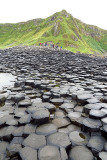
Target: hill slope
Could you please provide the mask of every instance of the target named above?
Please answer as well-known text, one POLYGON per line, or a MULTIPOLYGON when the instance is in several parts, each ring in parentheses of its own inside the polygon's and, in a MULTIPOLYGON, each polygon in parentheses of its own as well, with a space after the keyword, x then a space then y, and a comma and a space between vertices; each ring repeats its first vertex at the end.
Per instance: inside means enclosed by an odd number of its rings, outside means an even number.
POLYGON ((62 12, 58 12, 51 16, 45 19, 35 19, 30 21, 13 24, 0 24, 0 48, 6 48, 19 45, 32 45, 36 44, 37 46, 41 41, 41 43, 49 41, 54 41, 52 42, 56 44, 59 43, 59 47, 60 46, 73 52, 75 52, 79 51, 83 53, 103 53, 107 52, 107 30, 104 30, 97 27, 96 26, 88 25, 75 18, 64 10, 60 11, 62 12))

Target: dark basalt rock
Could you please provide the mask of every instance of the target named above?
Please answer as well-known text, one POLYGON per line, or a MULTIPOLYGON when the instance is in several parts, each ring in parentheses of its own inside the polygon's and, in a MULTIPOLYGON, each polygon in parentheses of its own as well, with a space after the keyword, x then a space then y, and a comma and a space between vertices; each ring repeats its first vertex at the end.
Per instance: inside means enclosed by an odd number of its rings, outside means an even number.
POLYGON ((22 160, 37 160, 37 150, 32 149, 34 148, 29 147, 25 147, 21 149, 19 153, 22 160))
POLYGON ((3 136, 3 139, 6 141, 11 141, 12 139, 12 134, 13 134, 16 129, 17 131, 17 127, 13 126, 9 126, 9 128, 8 126, 3 136))
POLYGON ((56 49, 40 46, 18 47, 9 48, 4 50, 0 50, 0 72, 8 72, 17 76, 17 80, 14 84, 14 87, 11 86, 3 88, 0 92, 0 159, 5 160, 9 159, 14 160, 71 160, 103 160, 107 159, 106 153, 107 151, 106 143, 107 137, 107 105, 106 101, 107 97, 107 58, 103 58, 95 56, 82 54, 75 54, 66 50, 59 51, 56 49), (94 156, 93 158, 92 152, 94 156))
POLYGON ((5 103, 6 97, 2 94, 0 94, 0 106, 4 101, 5 103))
POLYGON ((69 134, 69 131, 67 127, 63 128, 58 129, 58 132, 69 134))
POLYGON ((20 126, 19 128, 18 126, 12 134, 14 137, 19 137, 23 135, 24 126, 20 126))
POLYGON ((54 160, 61 160, 60 153, 57 147, 53 146, 50 146, 48 145, 39 150, 39 154, 38 154, 39 156, 39 160, 51 160, 49 159, 54 160))
POLYGON ((20 101, 25 99, 25 94, 23 93, 19 93, 13 96, 11 96, 11 100, 12 100, 17 103, 20 101))
POLYGON ((21 145, 22 144, 10 144, 7 149, 7 156, 12 158, 13 157, 17 155, 18 155, 18 154, 22 148, 21 145))
POLYGON ((4 154, 0 154, 0 159, 2 160, 6 159, 6 155, 4 154))
POLYGON ((34 80, 26 80, 25 82, 25 86, 26 85, 33 87, 34 87, 34 80))
POLYGON ((16 111, 14 116, 17 120, 18 119, 22 117, 27 115, 28 114, 24 111, 19 111, 21 110, 17 111, 16 111))
POLYGON ((81 126, 81 124, 84 118, 82 116, 81 118, 81 113, 79 112, 69 112, 68 116, 71 121, 73 124, 77 124, 77 125, 81 126))
POLYGON ((104 125, 106 125, 107 123, 107 117, 103 118, 101 120, 104 125))
POLYGON ((86 145, 88 142, 89 138, 90 137, 82 132, 76 131, 74 131, 69 134, 70 141, 71 139, 72 146, 81 145, 86 145))
POLYGON ((49 101, 55 105, 59 105, 63 104, 63 100, 59 98, 56 98, 52 99, 49 101))
POLYGON ((67 127, 69 131, 69 132, 78 131, 82 130, 81 129, 79 126, 72 124, 71 124, 67 127))
POLYGON ((81 159, 90 160, 94 160, 94 158, 92 152, 87 148, 83 146, 77 146, 73 148, 72 148, 69 155, 70 159, 71 160, 83 160, 81 159))
POLYGON ((49 124, 44 124, 39 126, 38 128, 37 126, 36 133, 36 134, 43 135, 47 136, 56 132, 57 132, 57 126, 53 125, 55 124, 51 124, 47 123, 49 124))
POLYGON ((107 153, 107 141, 104 145, 104 149, 107 153))
POLYGON ((18 107, 26 107, 31 106, 31 104, 30 100, 26 99, 24 100, 23 100, 18 103, 18 107))
POLYGON ((4 112, 6 111, 0 113, 0 125, 1 127, 4 126, 5 123, 9 120, 13 118, 13 116, 11 115, 7 115, 10 113, 8 112, 4 112))
POLYGON ((79 104, 83 105, 87 104, 87 100, 94 97, 93 96, 92 94, 80 94, 82 95, 77 95, 77 100, 79 104))
POLYGON ((13 118, 14 119, 11 119, 7 120, 6 124, 10 126, 17 126, 18 125, 18 121, 17 120, 13 118))
POLYGON ((89 117, 94 119, 98 119, 103 118, 107 115, 102 111, 100 110, 91 110, 89 114, 89 117))
POLYGON ((66 109, 72 110, 74 107, 75 106, 71 103, 64 103, 60 106, 58 107, 66 112, 66 109))
POLYGON ((99 100, 96 98, 90 98, 92 99, 88 99, 87 102, 90 104, 94 104, 99 103, 99 100))
POLYGON ((31 135, 29 134, 34 134, 36 131, 36 126, 31 124, 26 124, 24 128, 23 135, 26 136, 31 135))
POLYGON ((32 114, 33 119, 35 124, 41 124, 49 121, 49 116, 50 114, 48 110, 46 109, 40 109, 42 110, 37 110, 36 112, 32 114))
POLYGON ((50 96, 45 95, 44 94, 42 98, 43 102, 49 102, 50 98, 50 96))
POLYGON ((6 153, 6 149, 7 149, 9 144, 7 142, 3 141, 1 142, 0 143, 0 154, 5 154, 6 153))
POLYGON ((66 151, 65 148, 61 147, 60 148, 61 160, 68 160, 68 156, 66 151))
MULTIPOLYGON (((38 110, 37 107, 33 106, 29 106, 26 110, 27 113, 32 114, 38 110)), ((42 107, 41 109, 43 109, 42 107)), ((40 109, 40 108, 39 107, 39 109, 40 109)))
POLYGON ((0 140, 2 140, 5 133, 7 129, 7 127, 3 127, 5 128, 1 128, 0 131, 0 140))
POLYGON ((30 147, 34 149, 38 149, 45 146, 46 145, 46 141, 45 136, 41 135, 32 134, 30 135, 23 141, 23 145, 26 147, 30 147))
POLYGON ((71 143, 69 138, 67 134, 63 133, 58 133, 58 132, 53 134, 49 136, 48 135, 47 142, 49 145, 53 145, 59 147, 63 147, 67 149, 68 148, 71 146, 71 143))
POLYGON ((103 150, 105 141, 103 137, 99 136, 92 136, 89 141, 87 146, 90 148, 91 148, 92 151, 95 156, 97 156, 97 154, 103 150))
POLYGON ((66 120, 68 119, 60 118, 54 118, 56 119, 52 120, 53 125, 54 124, 59 128, 67 126, 70 124, 70 121, 66 120))
POLYGON ((66 117, 65 113, 61 110, 59 110, 55 112, 55 118, 65 118, 63 117, 67 118, 66 117))
POLYGON ((102 136, 107 139, 107 125, 104 125, 101 129, 102 136))
POLYGON ((22 144, 22 143, 24 139, 23 137, 14 137, 11 142, 11 144, 22 144))
POLYGON ((103 107, 99 104, 101 103, 96 103, 94 104, 88 104, 84 106, 84 112, 87 114, 89 114, 90 110, 99 110, 103 107))
POLYGON ((20 125, 30 123, 31 119, 31 115, 29 114, 27 114, 23 116, 19 119, 18 123, 19 121, 19 124, 22 124, 20 125))
POLYGON ((79 112, 82 113, 83 111, 83 106, 76 106, 74 109, 75 112, 79 112))
POLYGON ((52 104, 48 103, 43 103, 43 106, 51 112, 54 112, 56 110, 56 106, 52 104))
POLYGON ((107 109, 103 108, 100 110, 103 111, 107 116, 107 109))
POLYGON ((81 131, 87 132, 91 132, 89 133, 99 131, 101 126, 102 126, 101 121, 100 120, 96 120, 88 118, 87 118, 83 120, 81 129, 83 130, 81 131))
POLYGON ((99 155, 98 160, 106 160, 107 158, 107 152, 101 151, 103 152, 99 152, 99 155))

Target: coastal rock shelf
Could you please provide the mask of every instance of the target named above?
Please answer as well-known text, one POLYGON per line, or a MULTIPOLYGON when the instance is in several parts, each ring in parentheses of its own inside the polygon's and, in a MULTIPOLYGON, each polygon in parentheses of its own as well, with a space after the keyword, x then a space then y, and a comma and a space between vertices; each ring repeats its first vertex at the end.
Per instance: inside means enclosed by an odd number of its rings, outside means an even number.
POLYGON ((0 72, 5 73, 10 73, 16 77, 17 77, 14 83, 14 86, 3 87, 0 91, 0 159, 3 160, 73 160, 107 160, 107 58, 101 58, 99 57, 81 54, 77 54, 64 50, 60 51, 43 47, 15 47, 0 51, 0 72))

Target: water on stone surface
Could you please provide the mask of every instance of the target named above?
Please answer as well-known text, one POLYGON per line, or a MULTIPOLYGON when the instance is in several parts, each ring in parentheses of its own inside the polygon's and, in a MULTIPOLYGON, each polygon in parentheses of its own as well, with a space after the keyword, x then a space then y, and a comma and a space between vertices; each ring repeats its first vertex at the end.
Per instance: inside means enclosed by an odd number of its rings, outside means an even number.
POLYGON ((15 76, 14 76, 10 73, 0 73, 0 91, 3 87, 13 85, 16 78, 15 76))

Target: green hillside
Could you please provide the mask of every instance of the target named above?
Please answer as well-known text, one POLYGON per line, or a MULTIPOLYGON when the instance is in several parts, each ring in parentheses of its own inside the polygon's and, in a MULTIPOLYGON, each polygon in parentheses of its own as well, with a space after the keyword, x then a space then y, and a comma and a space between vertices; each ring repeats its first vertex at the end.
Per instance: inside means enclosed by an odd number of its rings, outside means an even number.
POLYGON ((88 25, 75 18, 64 10, 60 11, 62 12, 58 12, 51 16, 45 19, 35 19, 30 21, 13 24, 0 24, 0 47, 1 49, 19 45, 38 45, 41 41, 41 43, 49 41, 53 41, 54 45, 55 44, 59 43, 59 46, 61 46, 65 49, 67 49, 73 52, 75 52, 79 51, 83 53, 103 53, 107 52, 107 30, 104 30, 97 27, 96 26, 88 25))

